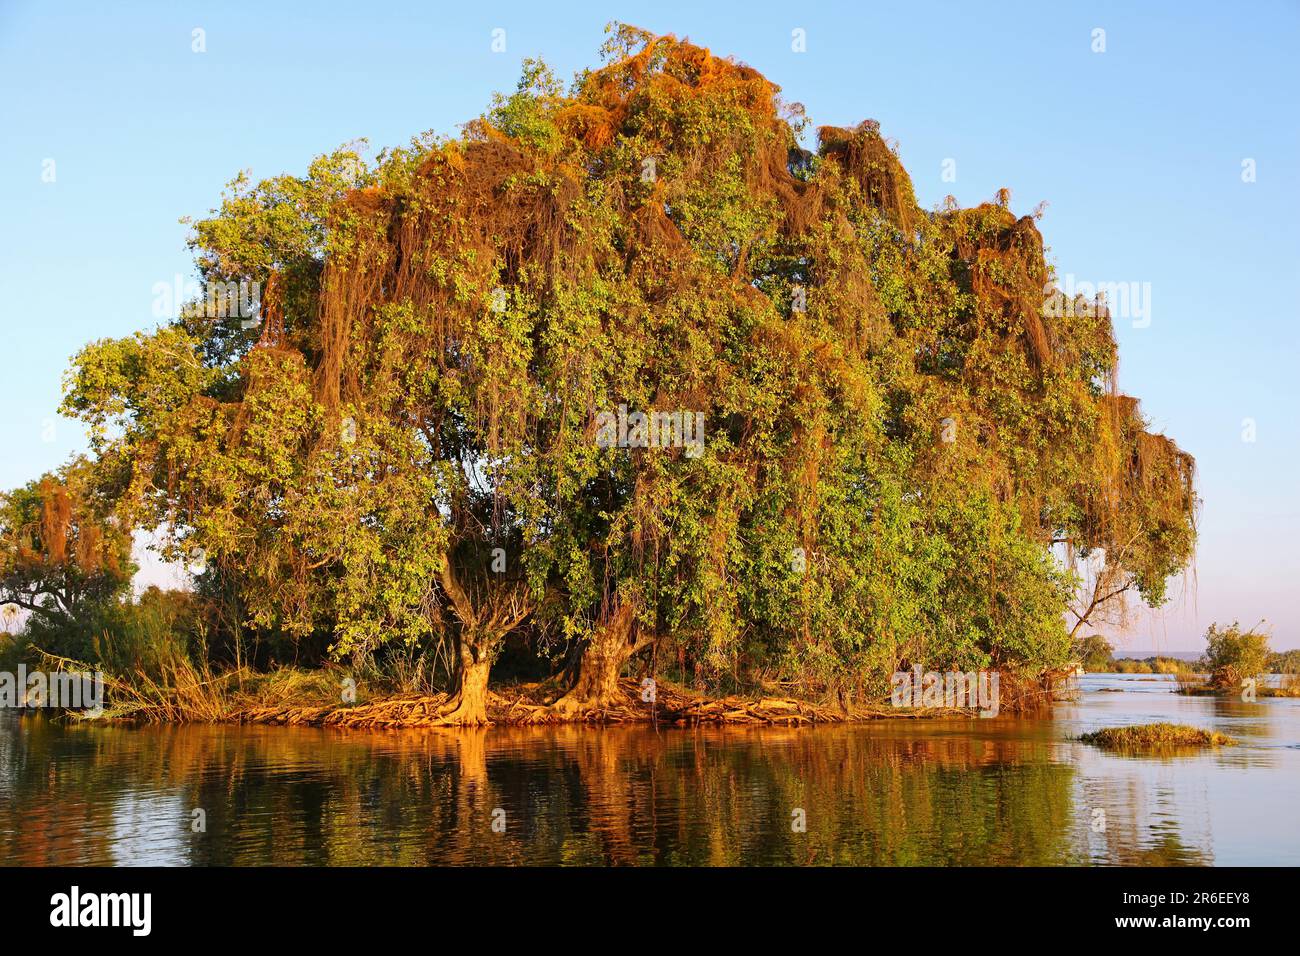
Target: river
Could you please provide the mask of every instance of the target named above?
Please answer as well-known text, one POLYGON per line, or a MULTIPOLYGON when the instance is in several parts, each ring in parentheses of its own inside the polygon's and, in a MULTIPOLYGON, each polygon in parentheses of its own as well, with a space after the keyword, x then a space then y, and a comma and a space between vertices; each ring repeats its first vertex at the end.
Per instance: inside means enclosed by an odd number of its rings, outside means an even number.
POLYGON ((139 865, 548 864, 1179 865, 1300 865, 1300 699, 1243 701, 1173 695, 1169 678, 1144 675, 1086 675, 1076 701, 1056 705, 1050 717, 930 721, 900 719, 811 729, 495 728, 479 731, 418 730, 376 733, 242 726, 106 727, 0 714, 0 863, 10 865, 91 864, 139 865), (1156 720, 1186 723, 1229 733, 1241 746, 1163 758, 1114 756, 1071 739, 1096 727, 1156 720))

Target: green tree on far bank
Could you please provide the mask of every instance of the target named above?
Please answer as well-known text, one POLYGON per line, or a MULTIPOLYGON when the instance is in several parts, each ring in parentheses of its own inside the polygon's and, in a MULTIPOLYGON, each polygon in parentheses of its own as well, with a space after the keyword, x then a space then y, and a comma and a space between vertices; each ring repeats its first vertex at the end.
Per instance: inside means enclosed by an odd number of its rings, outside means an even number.
POLYGON ((1072 653, 1087 672, 1105 672, 1111 670, 1114 662, 1114 647, 1100 635, 1094 633, 1075 643, 1072 653))
POLYGON ((1257 677, 1267 671, 1270 655, 1268 635, 1254 628, 1243 631, 1236 621, 1222 629, 1217 623, 1212 623, 1206 633, 1207 648, 1205 658, 1212 686, 1220 689, 1233 690, 1238 689, 1242 680, 1257 677))

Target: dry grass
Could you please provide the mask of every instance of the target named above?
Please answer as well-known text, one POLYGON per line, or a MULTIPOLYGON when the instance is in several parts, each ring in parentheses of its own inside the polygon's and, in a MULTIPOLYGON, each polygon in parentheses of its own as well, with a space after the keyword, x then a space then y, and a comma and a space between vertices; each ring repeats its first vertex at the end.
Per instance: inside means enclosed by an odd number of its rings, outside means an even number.
POLYGON ((1267 696, 1288 697, 1300 697, 1300 674, 1287 672, 1279 675, 1279 687, 1268 689, 1272 692, 1267 696))
MULTIPOLYGON (((150 670, 140 667, 118 674, 101 671, 108 702, 101 716, 110 719, 126 719, 146 723, 214 722, 221 719, 227 709, 230 685, 239 677, 239 671, 215 675, 207 665, 196 666, 184 654, 165 654, 155 659, 150 670)), ((55 670, 96 671, 92 666, 42 652, 42 659, 55 670)))
POLYGON ((1189 726, 1162 722, 1149 724, 1106 728, 1082 735, 1079 740, 1110 750, 1133 751, 1152 751, 1235 745, 1238 741, 1226 735, 1189 726))
MULTIPOLYGON (((308 670, 286 667, 267 672, 257 672, 244 668, 215 672, 207 662, 197 666, 183 653, 165 648, 144 666, 129 666, 114 672, 40 651, 42 662, 52 670, 99 671, 103 676, 107 702, 101 718, 153 724, 170 723, 210 723, 230 721, 251 710, 273 711, 286 710, 333 710, 341 702, 346 673, 337 669, 308 670)), ((367 682, 357 681, 355 687, 357 703, 363 705, 374 695, 367 682)))
MULTIPOLYGON (((1209 696, 1234 697, 1243 693, 1240 686, 1218 686, 1206 679, 1205 675, 1191 674, 1179 674, 1177 678, 1177 693, 1190 696, 1209 696)), ((1293 698, 1300 697, 1300 677, 1294 674, 1280 674, 1279 685, 1275 687, 1263 685, 1262 678, 1255 689, 1256 699, 1279 698, 1293 698)))
POLYGON ((1196 695, 1204 692, 1208 686, 1204 675, 1189 671, 1175 674, 1176 689, 1177 693, 1188 695, 1196 695))

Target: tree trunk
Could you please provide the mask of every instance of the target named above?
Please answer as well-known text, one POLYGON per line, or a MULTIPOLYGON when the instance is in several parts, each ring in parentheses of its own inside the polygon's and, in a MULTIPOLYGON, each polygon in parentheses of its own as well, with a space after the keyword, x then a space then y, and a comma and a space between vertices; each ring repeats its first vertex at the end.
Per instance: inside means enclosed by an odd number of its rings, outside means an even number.
POLYGON ((631 607, 625 605, 595 629, 582 653, 575 682, 570 691, 554 704, 555 709, 563 713, 576 713, 588 710, 607 708, 625 699, 619 684, 622 667, 633 653, 648 645, 649 641, 635 643, 631 640, 635 616, 631 607))
POLYGON ((459 658, 453 695, 437 712, 438 723, 481 726, 490 723, 487 717, 488 681, 491 664, 506 635, 529 615, 530 607, 526 590, 519 586, 499 587, 489 584, 479 589, 477 600, 463 587, 448 555, 444 560, 440 577, 443 588, 460 623, 457 645, 459 658))
POLYGON ((483 726, 489 723, 486 710, 487 704, 488 682, 491 664, 490 641, 461 640, 460 662, 456 672, 455 689, 447 702, 438 711, 440 723, 469 726, 483 726))

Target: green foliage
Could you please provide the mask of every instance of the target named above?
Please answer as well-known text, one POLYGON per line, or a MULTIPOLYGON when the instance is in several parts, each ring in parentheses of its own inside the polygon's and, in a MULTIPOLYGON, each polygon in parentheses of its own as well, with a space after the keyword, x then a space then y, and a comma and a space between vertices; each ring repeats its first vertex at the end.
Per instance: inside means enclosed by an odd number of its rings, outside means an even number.
POLYGON ((1140 660, 1129 658, 1122 658, 1114 661, 1114 672, 1124 674, 1151 674, 1155 672, 1151 662, 1146 660, 1140 660))
POLYGON ((1217 688, 1236 689, 1243 679, 1258 677, 1266 671, 1270 656, 1268 635, 1256 630, 1241 631, 1239 624, 1235 623, 1221 629, 1216 623, 1211 624, 1205 635, 1207 646, 1205 658, 1210 674, 1210 683, 1217 688))
POLYGON ((562 132, 555 122, 555 111, 562 104, 563 88, 548 66, 540 60, 525 58, 516 92, 509 96, 495 95, 488 119, 492 126, 506 136, 551 155, 563 148, 564 140, 562 132))
POLYGON ((57 471, 0 496, 0 604, 12 604, 29 613, 29 626, 35 633, 64 632, 78 649, 82 649, 97 620, 128 588, 134 569, 130 559, 131 539, 126 527, 112 512, 112 489, 98 464, 79 457, 57 471))
POLYGON ((1115 345, 1104 313, 1044 319, 1040 305, 1048 270, 1034 223, 999 204, 926 212, 917 207, 909 178, 875 124, 820 131, 816 157, 797 145, 806 120, 758 72, 681 41, 615 26, 603 68, 581 74, 567 94, 541 62, 527 61, 518 87, 451 141, 425 137, 365 164, 350 146, 315 161, 304 177, 238 178, 192 238, 202 284, 253 278, 262 286, 260 326, 209 318, 193 307, 152 333, 91 344, 74 359, 63 410, 86 421, 121 517, 165 533, 171 557, 204 552, 203 588, 240 610, 233 627, 362 662, 389 651, 469 665, 494 660, 507 634, 522 626, 539 656, 622 661, 642 646, 701 683, 794 686, 807 694, 880 695, 899 666, 1037 671, 1067 662, 1071 645, 1061 617, 1076 581, 1052 555, 1053 542, 1106 553, 1111 570, 1155 603, 1194 543, 1190 459, 1114 402, 1115 345), (703 441, 693 447, 604 447, 594 440, 596 417, 619 409, 704 416, 703 441))
POLYGON ((144 675, 153 680, 161 681, 169 665, 178 660, 185 660, 197 666, 205 665, 208 656, 206 642, 207 624, 202 602, 191 592, 150 587, 136 599, 118 604, 106 611, 92 640, 92 653, 90 657, 73 658, 94 664, 114 675, 144 675))
POLYGON ((1100 635, 1094 634, 1075 642, 1072 648, 1072 656, 1080 662, 1087 672, 1105 672, 1110 671, 1114 662, 1114 647, 1100 635))
POLYGON ((1123 658, 1114 660, 1110 668, 1102 668, 1112 670, 1117 673, 1132 674, 1191 674, 1196 672, 1196 665, 1190 662, 1177 659, 1156 656, 1143 659, 1123 658))

